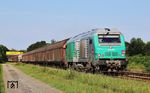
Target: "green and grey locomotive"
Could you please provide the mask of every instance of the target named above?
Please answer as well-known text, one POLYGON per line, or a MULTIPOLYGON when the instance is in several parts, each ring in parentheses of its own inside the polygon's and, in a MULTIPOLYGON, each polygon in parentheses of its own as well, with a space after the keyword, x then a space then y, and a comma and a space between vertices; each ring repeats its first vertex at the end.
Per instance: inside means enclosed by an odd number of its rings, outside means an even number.
POLYGON ((106 28, 102 29, 94 29, 91 31, 83 33, 71 38, 67 41, 66 55, 66 59, 68 63, 68 65, 79 67, 84 67, 88 65, 89 65, 95 69, 103 71, 108 71, 108 70, 112 71, 117 70, 123 70, 126 68, 127 64, 125 52, 126 50, 124 36, 116 29, 111 29, 106 28))

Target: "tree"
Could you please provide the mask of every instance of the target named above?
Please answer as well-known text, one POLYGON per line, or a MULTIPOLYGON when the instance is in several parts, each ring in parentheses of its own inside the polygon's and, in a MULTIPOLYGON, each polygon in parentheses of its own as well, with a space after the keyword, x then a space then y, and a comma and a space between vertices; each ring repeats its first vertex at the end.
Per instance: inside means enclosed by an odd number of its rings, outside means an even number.
POLYGON ((19 50, 19 51, 24 53, 28 51, 25 50, 19 50))
POLYGON ((130 56, 140 54, 144 54, 144 46, 145 44, 141 38, 137 38, 136 40, 136 38, 132 38, 130 41, 129 48, 128 46, 128 51, 130 56))
POLYGON ((53 39, 51 40, 51 44, 55 43, 56 41, 57 40, 53 39))
POLYGON ((44 46, 48 44, 44 41, 39 41, 41 42, 37 42, 33 44, 32 44, 27 48, 27 52, 32 51, 33 50, 44 46))
POLYGON ((129 47, 130 43, 126 41, 125 40, 126 50, 126 54, 129 54, 129 47))
POLYGON ((144 54, 150 56, 150 42, 147 42, 144 47, 144 54))
POLYGON ((8 61, 7 60, 6 51, 8 51, 8 48, 6 46, 2 45, 0 45, 0 62, 8 61))

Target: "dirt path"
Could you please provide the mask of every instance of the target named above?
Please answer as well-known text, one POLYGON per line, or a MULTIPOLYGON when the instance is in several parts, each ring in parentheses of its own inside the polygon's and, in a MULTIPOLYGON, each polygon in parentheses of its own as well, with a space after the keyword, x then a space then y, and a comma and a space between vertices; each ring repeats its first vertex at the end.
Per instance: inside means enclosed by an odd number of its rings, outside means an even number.
POLYGON ((6 92, 9 93, 62 93, 62 92, 51 87, 44 83, 29 76, 25 74, 11 65, 9 64, 3 64, 4 77, 3 77, 4 79, 6 92), (17 82, 13 82, 13 83, 12 85, 12 81, 18 81, 18 89, 17 86, 17 82), (10 81, 9 83, 8 85, 8 81, 10 81))

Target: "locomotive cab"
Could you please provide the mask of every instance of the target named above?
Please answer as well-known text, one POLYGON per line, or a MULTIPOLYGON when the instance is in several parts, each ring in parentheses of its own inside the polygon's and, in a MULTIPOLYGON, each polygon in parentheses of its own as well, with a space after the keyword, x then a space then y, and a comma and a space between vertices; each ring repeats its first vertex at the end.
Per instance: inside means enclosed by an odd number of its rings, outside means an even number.
POLYGON ((102 32, 100 31, 97 33, 95 35, 93 41, 94 39, 94 43, 95 51, 94 49, 95 55, 95 60, 94 65, 98 65, 100 69, 105 70, 115 70, 119 71, 117 70, 122 70, 126 68, 127 64, 125 53, 126 49, 125 47, 125 43, 124 36, 119 32, 115 29, 111 31, 109 31, 107 30, 102 32))

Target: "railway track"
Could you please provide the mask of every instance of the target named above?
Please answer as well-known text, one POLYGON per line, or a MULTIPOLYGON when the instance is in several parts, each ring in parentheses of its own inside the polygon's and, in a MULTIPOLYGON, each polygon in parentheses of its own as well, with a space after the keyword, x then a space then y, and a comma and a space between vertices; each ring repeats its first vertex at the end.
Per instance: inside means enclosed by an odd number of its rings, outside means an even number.
POLYGON ((117 76, 118 77, 130 79, 143 80, 150 81, 150 73, 146 73, 132 72, 128 71, 125 71, 121 72, 110 72, 108 73, 112 73, 113 76, 117 76))
POLYGON ((139 79, 144 80, 150 80, 150 73, 146 73, 132 72, 123 72, 123 74, 122 75, 126 77, 139 79))

